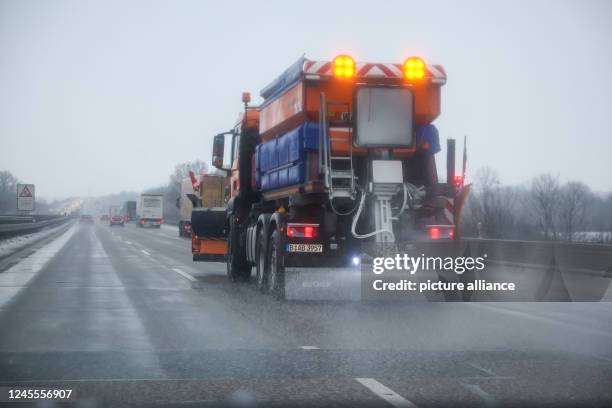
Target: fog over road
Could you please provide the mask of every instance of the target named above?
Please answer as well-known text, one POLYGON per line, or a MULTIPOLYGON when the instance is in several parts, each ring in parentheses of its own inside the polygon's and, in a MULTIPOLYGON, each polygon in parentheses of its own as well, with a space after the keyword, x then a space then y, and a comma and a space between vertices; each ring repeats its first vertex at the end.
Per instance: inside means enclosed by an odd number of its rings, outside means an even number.
POLYGON ((111 228, 102 224, 74 226, 27 258, 0 260, 0 385, 53 385, 74 389, 79 400, 146 403, 171 401, 187 403, 276 406, 296 404, 347 406, 436 406, 444 403, 484 407, 522 403, 580 403, 590 407, 612 399, 612 303, 376 303, 337 301, 276 301, 257 292, 253 284, 232 284, 227 281, 224 263, 192 263, 189 240, 177 236, 176 228, 140 229, 132 225, 111 228))

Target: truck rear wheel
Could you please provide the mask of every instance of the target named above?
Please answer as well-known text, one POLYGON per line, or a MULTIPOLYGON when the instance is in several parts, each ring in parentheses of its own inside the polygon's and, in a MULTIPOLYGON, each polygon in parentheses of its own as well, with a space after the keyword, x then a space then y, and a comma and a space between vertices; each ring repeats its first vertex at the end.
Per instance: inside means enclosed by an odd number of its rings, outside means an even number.
POLYGON ((251 273, 251 269, 244 258, 240 253, 239 248, 239 231, 236 225, 233 217, 230 218, 230 233, 228 234, 227 251, 227 275, 231 282, 245 281, 249 279, 251 273))
POLYGON ((268 258, 266 252, 266 237, 264 229, 262 228, 258 236, 256 250, 256 285, 258 290, 264 294, 267 290, 267 276, 269 272, 269 267, 268 258))
POLYGON ((183 228, 183 223, 184 222, 180 221, 178 226, 179 230, 179 237, 183 237, 184 235, 183 230, 184 226, 183 228))
POLYGON ((282 260, 283 252, 280 233, 277 229, 272 233, 267 250, 268 267, 267 284, 268 291, 274 298, 279 300, 284 299, 285 293, 285 283, 284 268, 282 260))

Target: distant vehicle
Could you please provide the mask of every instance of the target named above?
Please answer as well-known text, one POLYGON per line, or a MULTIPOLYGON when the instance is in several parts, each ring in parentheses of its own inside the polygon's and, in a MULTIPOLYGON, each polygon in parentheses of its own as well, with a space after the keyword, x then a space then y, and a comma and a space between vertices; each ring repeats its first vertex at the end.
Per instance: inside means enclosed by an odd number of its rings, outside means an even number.
POLYGON ((110 226, 117 225, 124 226, 125 221, 120 207, 118 206, 111 206, 110 209, 110 215, 109 224, 110 226))
POLYGON ((88 223, 93 224, 94 222, 94 217, 91 215, 87 214, 83 214, 80 218, 80 223, 88 223))
POLYGON ((140 198, 140 215, 138 223, 139 227, 151 227, 160 228, 163 221, 163 195, 159 194, 142 194, 140 198))
POLYGON ((110 218, 108 214, 103 214, 101 215, 100 216, 100 221, 104 222, 108 222, 110 218))
POLYGON ((122 213, 124 217, 125 222, 135 221, 137 218, 137 205, 136 201, 127 201, 123 203, 122 209, 122 213))

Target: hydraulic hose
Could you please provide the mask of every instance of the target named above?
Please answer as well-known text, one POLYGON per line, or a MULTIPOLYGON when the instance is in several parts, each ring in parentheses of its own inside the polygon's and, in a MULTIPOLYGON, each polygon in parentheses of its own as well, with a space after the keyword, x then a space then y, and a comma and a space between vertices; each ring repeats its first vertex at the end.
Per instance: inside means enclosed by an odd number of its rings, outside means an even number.
POLYGON ((364 204, 366 196, 365 191, 361 191, 361 197, 357 211, 353 219, 351 228, 351 232, 354 237, 358 239, 365 239, 376 235, 377 234, 386 232, 391 234, 394 238, 394 232, 386 229, 383 229, 364 234, 358 234, 356 231, 356 225, 363 209, 364 204))
POLYGON ((413 198, 411 194, 409 194, 406 184, 407 183, 403 183, 402 185, 403 189, 403 202, 398 214, 392 217, 392 219, 397 220, 400 215, 404 212, 407 207, 408 201, 408 196, 410 195, 411 202, 413 198))

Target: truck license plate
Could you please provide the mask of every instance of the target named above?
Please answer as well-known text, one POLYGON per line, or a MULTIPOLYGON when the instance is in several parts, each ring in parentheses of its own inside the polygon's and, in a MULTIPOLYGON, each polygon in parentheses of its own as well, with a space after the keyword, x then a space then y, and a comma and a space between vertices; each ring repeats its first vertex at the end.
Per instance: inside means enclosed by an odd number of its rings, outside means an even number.
POLYGON ((287 244, 286 247, 286 251, 289 252, 316 252, 320 253, 323 252, 323 245, 321 244, 287 244))

